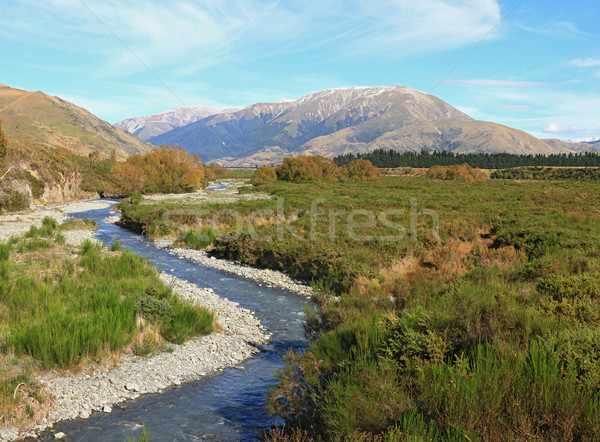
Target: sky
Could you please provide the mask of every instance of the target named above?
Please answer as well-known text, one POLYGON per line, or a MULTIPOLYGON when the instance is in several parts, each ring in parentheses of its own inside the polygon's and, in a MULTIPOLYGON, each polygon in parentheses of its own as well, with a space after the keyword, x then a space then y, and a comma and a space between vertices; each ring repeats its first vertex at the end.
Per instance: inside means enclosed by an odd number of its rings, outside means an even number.
POLYGON ((349 0, 146 0, 0 0, 0 83, 27 90, 39 90, 71 101, 112 123, 131 117, 153 114, 185 105, 232 107, 297 98, 305 94, 324 89, 357 86, 403 85, 437 96, 477 119, 492 121, 524 130, 538 137, 572 139, 600 136, 600 1, 596 0, 349 0))

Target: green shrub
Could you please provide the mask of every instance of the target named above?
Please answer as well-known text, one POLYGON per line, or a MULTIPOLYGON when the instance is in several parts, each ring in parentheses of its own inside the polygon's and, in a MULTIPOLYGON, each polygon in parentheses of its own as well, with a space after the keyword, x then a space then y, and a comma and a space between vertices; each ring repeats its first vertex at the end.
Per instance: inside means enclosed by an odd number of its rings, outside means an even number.
POLYGON ((188 230, 181 242, 188 247, 193 249, 200 250, 205 248, 216 243, 217 237, 212 227, 208 226, 204 226, 200 232, 193 230, 188 230))
POLYGON ((116 240, 111 243, 110 248, 111 251, 120 251, 122 246, 122 241, 121 241, 116 240))
POLYGON ((0 262, 7 261, 8 261, 11 252, 12 246, 10 243, 0 242, 0 262))
POLYGON ((172 322, 174 315, 173 306, 165 299, 158 299, 151 295, 149 295, 147 291, 143 295, 139 295, 136 299, 135 308, 136 306, 136 313, 142 316, 146 319, 155 322, 161 320, 172 322))

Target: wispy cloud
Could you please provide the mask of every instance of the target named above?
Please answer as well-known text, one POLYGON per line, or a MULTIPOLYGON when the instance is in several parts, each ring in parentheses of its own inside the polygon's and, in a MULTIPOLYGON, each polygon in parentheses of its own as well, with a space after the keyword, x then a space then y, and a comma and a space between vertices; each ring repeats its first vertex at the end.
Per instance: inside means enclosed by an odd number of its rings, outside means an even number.
POLYGON ((540 23, 542 24, 520 23, 516 24, 516 26, 523 30, 534 34, 551 37, 558 39, 598 39, 599 36, 580 30, 575 23, 568 21, 555 21, 557 22, 540 23))
POLYGON ((600 58, 595 58, 589 57, 583 59, 579 58, 573 59, 569 61, 569 64, 576 67, 583 68, 596 67, 600 67, 600 58))
POLYGON ((444 83, 448 84, 452 84, 487 87, 506 88, 522 88, 543 87, 555 85, 553 83, 532 81, 523 81, 503 80, 481 79, 463 79, 461 80, 445 80, 444 83))
MULTIPOLYGON (((435 52, 468 44, 481 38, 501 17, 497 0, 423 0, 416 2, 409 0, 384 1, 330 0, 315 2, 264 0, 149 1, 135 0, 82 0, 99 20, 124 42, 141 59, 151 67, 167 67, 177 70, 184 66, 193 66, 197 69, 285 53, 317 51, 329 52, 334 42, 338 55, 362 57, 375 53, 398 57, 408 53, 435 52)), ((129 52, 120 45, 78 0, 24 0, 3 5, 1 36, 31 41, 70 53, 85 53, 97 57, 98 65, 103 72, 128 74, 132 70, 143 70, 129 52)))
POLYGON ((498 107, 511 110, 525 110, 533 108, 533 106, 523 105, 498 105, 498 107))

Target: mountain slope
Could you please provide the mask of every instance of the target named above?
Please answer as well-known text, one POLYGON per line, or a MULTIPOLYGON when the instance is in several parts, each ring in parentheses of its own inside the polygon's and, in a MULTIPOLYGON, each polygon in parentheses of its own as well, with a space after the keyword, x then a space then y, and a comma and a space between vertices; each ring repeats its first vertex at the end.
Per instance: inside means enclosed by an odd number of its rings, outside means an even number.
POLYGON ((199 106, 184 106, 158 114, 126 119, 114 124, 117 127, 127 131, 145 140, 169 131, 178 127, 184 126, 210 116, 224 112, 233 112, 238 109, 227 109, 199 106))
POLYGON ((102 154, 108 157, 114 148, 118 158, 125 158, 130 155, 149 151, 152 146, 136 137, 98 118, 86 110, 58 97, 51 96, 39 91, 31 92, 0 85, 0 115, 6 135, 10 138, 24 142, 38 143, 55 148, 66 148, 78 154, 85 155, 98 149, 102 154))
POLYGON ((459 153, 498 153, 502 152, 516 154, 546 154, 570 151, 570 145, 557 139, 555 144, 550 144, 525 132, 492 122, 469 120, 449 120, 422 121, 406 127, 388 132, 368 143, 352 143, 346 133, 342 139, 339 133, 325 137, 318 138, 306 144, 301 154, 326 154, 331 157, 346 153, 366 153, 377 149, 392 150, 402 152, 409 151, 418 152, 423 149, 430 151, 439 151, 444 150, 459 153))
POLYGON ((215 115, 149 139, 154 144, 177 144, 198 155, 205 161, 227 157, 238 158, 254 154, 266 148, 276 149, 290 154, 315 138, 335 133, 353 127, 352 136, 358 143, 368 143, 387 132, 425 120, 456 119, 472 120, 471 118, 438 98, 403 86, 375 87, 358 87, 327 90, 310 94, 299 99, 273 103, 261 103, 252 105, 238 111, 215 115))

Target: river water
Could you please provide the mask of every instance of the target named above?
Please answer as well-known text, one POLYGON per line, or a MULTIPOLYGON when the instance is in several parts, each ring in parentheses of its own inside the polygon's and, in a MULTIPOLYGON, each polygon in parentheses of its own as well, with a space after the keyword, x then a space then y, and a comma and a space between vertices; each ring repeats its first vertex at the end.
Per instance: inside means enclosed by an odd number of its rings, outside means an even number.
MULTIPOLYGON (((242 364, 243 370, 231 368, 211 377, 183 385, 160 394, 145 395, 136 400, 114 407, 112 413, 95 413, 87 420, 78 419, 56 424, 54 430, 66 433, 68 441, 122 441, 139 434, 144 423, 152 441, 238 440, 256 440, 260 431, 277 422, 265 410, 267 391, 276 383, 275 372, 283 367, 282 356, 290 349, 301 350, 305 345, 303 325, 305 318, 302 307, 307 304, 307 300, 287 291, 261 286, 249 280, 201 266, 171 254, 167 250, 154 247, 153 243, 142 236, 103 221, 107 217, 114 214, 109 208, 73 214, 75 217, 93 219, 98 225, 97 238, 108 245, 117 240, 122 241, 122 248, 131 250, 146 258, 159 269, 200 286, 214 289, 216 293, 253 311, 273 336, 269 344, 255 357, 242 364)), ((42 435, 41 440, 52 440, 52 435, 48 432, 42 435)))

